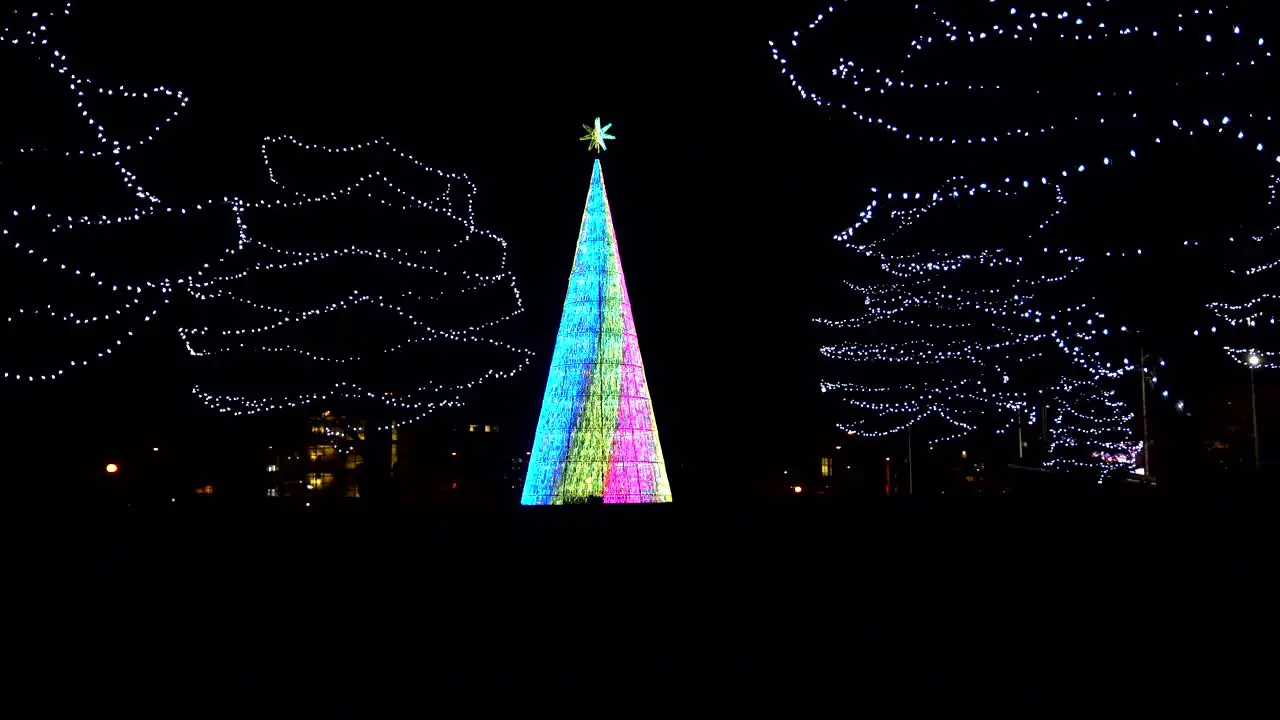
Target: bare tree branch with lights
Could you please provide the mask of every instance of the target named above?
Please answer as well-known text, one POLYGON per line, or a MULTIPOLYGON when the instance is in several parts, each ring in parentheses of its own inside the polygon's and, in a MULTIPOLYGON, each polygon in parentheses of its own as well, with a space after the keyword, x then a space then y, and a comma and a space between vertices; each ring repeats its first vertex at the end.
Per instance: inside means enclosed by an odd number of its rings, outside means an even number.
POLYGON ((18 143, 0 152, 0 191, 9 205, 0 222, 6 252, 5 269, 22 275, 26 296, 12 299, 7 316, 5 349, 22 351, 22 357, 3 360, 3 379, 33 383, 54 380, 117 354, 151 323, 169 300, 168 272, 152 273, 136 267, 122 274, 118 256, 129 251, 116 246, 117 259, 106 258, 102 243, 79 244, 56 231, 101 217, 134 218, 162 207, 161 200, 139 182, 131 161, 139 149, 152 143, 189 103, 183 92, 163 86, 144 89, 102 83, 79 72, 67 55, 49 43, 50 28, 71 13, 70 2, 50 10, 16 12, 0 17, 0 61, 8 68, 4 102, 11 121, 8 128, 18 143), (109 102, 151 119, 142 121, 145 130, 117 135, 103 118, 109 102))
MULTIPOLYGON (((1020 194, 1056 185, 1075 192, 1123 168, 1143 167, 1174 138, 1204 138, 1240 149, 1266 163, 1280 162, 1271 113, 1260 109, 1274 61, 1263 23, 1240 8, 1215 5, 1198 9, 1124 2, 1069 1, 1051 11, 1002 0, 972 4, 872 2, 868 0, 841 0, 816 7, 809 23, 767 44, 780 74, 804 103, 908 144, 930 148, 939 163, 966 164, 979 157, 987 177, 964 180, 945 190, 961 198, 992 192, 1020 194), (876 58, 869 57, 902 31, 900 51, 876 58)), ((1003 376, 991 369, 1016 364, 1020 338, 1045 338, 1041 324, 1021 331, 1007 325, 1008 313, 1070 305, 1013 282, 976 283, 995 295, 966 296, 931 272, 957 276, 980 264, 1008 260, 982 242, 961 259, 923 247, 909 253, 897 248, 929 205, 916 192, 880 194, 882 204, 896 201, 893 227, 866 239, 872 214, 891 210, 869 205, 854 228, 863 238, 857 245, 874 249, 882 271, 894 278, 882 288, 863 289, 868 302, 864 323, 898 323, 929 306, 947 315, 963 309, 993 316, 989 323, 968 319, 974 333, 987 336, 980 352, 957 339, 940 351, 955 372, 957 357, 976 364, 961 387, 941 368, 924 368, 945 378, 924 392, 889 404, 867 387, 866 403, 899 417, 888 429, 901 428, 923 412, 958 436, 984 426, 988 406, 1008 407, 1003 376), (941 402, 965 396, 974 409, 968 415, 941 402), (903 254, 922 264, 895 275, 903 254)), ((1096 407, 1092 412, 1054 415, 1061 421, 1107 418, 1100 428, 1127 414, 1100 378, 1141 370, 1144 390, 1153 381, 1144 357, 1135 365, 1085 367, 1086 375, 1055 386, 1096 407)), ((1262 323, 1270 296, 1260 290, 1233 301, 1208 304, 1220 326, 1262 323)), ((825 347, 827 355, 902 364, 901 355, 922 347, 880 338, 880 344, 825 347)), ((1234 359, 1260 367, 1269 361, 1251 339, 1225 348, 1234 359)), ((1133 454, 1118 440, 1083 455, 1130 461, 1133 454)), ((987 228, 998 229, 1008 221, 1005 213, 988 215, 987 228)), ((1078 347, 1066 329, 1054 338, 1067 350, 1078 347)), ((1261 273, 1261 261, 1236 272, 1247 277, 1261 273)), ((1012 378, 1014 403, 1027 401, 1012 378)), ((1096 255, 1121 258, 1131 253, 1107 250, 1096 255)), ((952 247, 938 232, 933 247, 952 247)), ((945 342, 945 327, 928 328, 945 342)), ((1070 248, 1082 261, 1086 250, 1070 248)))
MULTIPOLYGON (((1224 342, 1223 350, 1231 360, 1253 371, 1280 367, 1280 331, 1277 327, 1277 318, 1280 314, 1280 261, 1277 257, 1277 245, 1280 241, 1280 226, 1272 225, 1262 232, 1252 233, 1229 239, 1234 251, 1229 269, 1230 281, 1227 285, 1233 297, 1220 299, 1206 304, 1213 320, 1206 331, 1196 330, 1196 335, 1205 335, 1224 342)), ((1273 176, 1268 189, 1268 209, 1274 209, 1280 176, 1273 176)))
POLYGON ((383 140, 343 146, 311 146, 288 136, 267 138, 260 149, 270 187, 261 197, 216 196, 200 202, 167 203, 132 167, 139 149, 152 143, 189 103, 186 94, 165 86, 142 90, 102 84, 77 71, 65 53, 49 44, 49 26, 72 11, 67 2, 56 11, 6 17, 0 31, 4 46, 56 81, 49 102, 63 104, 76 128, 87 124, 89 135, 80 146, 47 120, 32 125, 41 142, 17 148, 3 165, 10 197, 23 200, 3 222, 4 241, 26 272, 44 272, 34 286, 67 297, 48 283, 66 281, 96 293, 81 307, 27 302, 9 313, 7 348, 21 348, 28 363, 33 349, 48 350, 43 369, 0 368, 6 380, 48 381, 112 356, 168 306, 182 305, 185 315, 177 334, 202 376, 193 393, 211 408, 237 416, 343 402, 386 426, 414 421, 437 409, 465 405, 475 390, 521 371, 533 353, 503 340, 505 322, 522 311, 522 299, 507 262, 506 241, 478 224, 475 213, 477 189, 466 175, 433 169, 383 140), (158 112, 141 135, 126 138, 107 131, 99 102, 118 98, 158 112), (51 196, 30 180, 31 168, 58 164, 51 196), (83 176, 97 183, 77 194, 62 185, 83 176), (282 152, 292 153, 283 165, 272 158, 282 152), (87 196, 96 207, 80 207, 87 196))
POLYGON ((833 363, 821 389, 840 398, 851 416, 839 426, 849 434, 874 437, 912 430, 933 445, 978 435, 1008 433, 1017 422, 1034 423, 1045 412, 1051 429, 1045 464, 1053 468, 1107 471, 1131 466, 1136 448, 1130 427, 1134 414, 1117 398, 1113 381, 1132 367, 1103 361, 1098 345, 1113 332, 1104 315, 1083 304, 1068 304, 1057 289, 1076 273, 1084 259, 1065 250, 1043 247, 1028 251, 998 249, 936 250, 936 246, 958 247, 964 234, 954 215, 969 206, 1021 200, 1035 192, 1046 211, 1020 246, 1026 246, 1048 227, 1065 202, 1059 186, 1048 185, 1031 190, 976 189, 970 194, 959 179, 928 195, 883 193, 863 210, 858 223, 835 238, 869 262, 864 270, 880 279, 873 283, 849 283, 857 312, 848 318, 817 320, 845 339, 821 349, 833 363))
POLYGON ((196 388, 197 396, 217 411, 242 415, 305 407, 331 400, 362 406, 385 426, 410 422, 440 408, 461 406, 477 388, 518 373, 530 363, 533 352, 501 339, 503 323, 522 311, 522 300, 506 259, 506 241, 477 224, 474 209, 476 187, 465 175, 435 170, 382 141, 338 148, 308 145, 284 136, 264 143, 269 176, 278 190, 276 199, 232 202, 240 242, 200 278, 188 278, 184 285, 211 324, 179 329, 190 354, 204 361, 210 382, 196 388), (335 189, 300 191, 281 178, 288 174, 269 158, 277 144, 294 152, 291 162, 320 164, 296 175, 336 178, 335 189))

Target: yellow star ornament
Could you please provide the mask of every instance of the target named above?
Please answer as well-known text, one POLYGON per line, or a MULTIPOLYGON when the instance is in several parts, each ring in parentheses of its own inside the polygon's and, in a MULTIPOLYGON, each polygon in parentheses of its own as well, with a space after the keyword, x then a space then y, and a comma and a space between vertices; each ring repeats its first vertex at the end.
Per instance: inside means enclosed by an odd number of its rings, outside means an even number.
POLYGON ((607 149, 604 141, 617 139, 612 135, 608 134, 608 130, 612 127, 612 123, 607 124, 602 127, 599 116, 594 120, 594 127, 586 125, 581 126, 589 133, 579 139, 583 141, 589 141, 589 149, 594 152, 600 152, 607 149))

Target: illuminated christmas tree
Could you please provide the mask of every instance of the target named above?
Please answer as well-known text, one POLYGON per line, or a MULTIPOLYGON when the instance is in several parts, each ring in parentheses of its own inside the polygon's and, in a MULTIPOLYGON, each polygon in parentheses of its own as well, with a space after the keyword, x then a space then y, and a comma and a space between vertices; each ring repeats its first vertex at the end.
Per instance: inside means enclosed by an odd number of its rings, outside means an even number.
MULTIPOLYGON (((645 503, 668 502, 672 499, 600 165, 598 157, 594 165, 564 308, 521 501, 523 505, 549 505, 602 501, 606 503, 645 503)), ((601 126, 598 117, 584 138, 594 151, 604 151, 610 125, 601 126)))

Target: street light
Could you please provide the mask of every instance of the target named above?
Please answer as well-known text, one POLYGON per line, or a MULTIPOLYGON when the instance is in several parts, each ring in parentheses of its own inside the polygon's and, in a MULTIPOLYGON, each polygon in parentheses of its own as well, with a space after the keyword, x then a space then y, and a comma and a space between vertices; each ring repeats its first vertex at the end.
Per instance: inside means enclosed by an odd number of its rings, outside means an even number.
POLYGON ((116 474, 119 470, 119 466, 115 463, 107 463, 105 467, 106 474, 116 474))
POLYGON ((1262 364, 1262 359, 1256 352, 1252 352, 1247 359, 1250 370, 1251 407, 1254 448, 1255 472, 1259 470, 1260 466, 1260 444, 1259 440, 1256 401, 1255 380, 1254 375, 1257 368, 1262 364))

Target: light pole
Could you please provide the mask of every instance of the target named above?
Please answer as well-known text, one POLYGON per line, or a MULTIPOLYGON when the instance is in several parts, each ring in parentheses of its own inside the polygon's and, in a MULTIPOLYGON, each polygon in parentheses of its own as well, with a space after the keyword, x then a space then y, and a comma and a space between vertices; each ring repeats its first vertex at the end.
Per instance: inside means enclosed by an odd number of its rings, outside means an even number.
POLYGON ((1019 407, 1017 413, 1017 438, 1019 455, 1018 456, 1020 461, 1023 459, 1024 453, 1024 447, 1022 427, 1021 417, 1023 408, 1019 407))
POLYGON ((1255 472, 1259 470, 1260 466, 1260 445, 1258 431, 1255 382, 1254 373, 1263 360, 1257 353, 1251 353, 1248 359, 1248 363, 1250 371, 1251 408, 1254 451, 1255 472))
POLYGON ((913 476, 914 468, 912 442, 912 426, 908 424, 908 467, 909 489, 908 494, 913 496, 913 476))
POLYGON ((1140 355, 1142 415, 1143 450, 1143 475, 1149 479, 1153 477, 1150 458, 1150 445, 1147 406, 1147 393, 1148 375, 1146 365, 1148 357, 1144 350, 1140 350, 1140 355))

